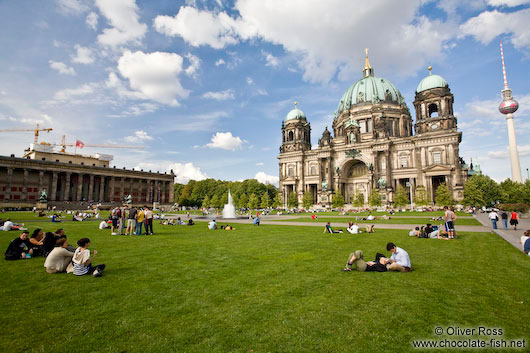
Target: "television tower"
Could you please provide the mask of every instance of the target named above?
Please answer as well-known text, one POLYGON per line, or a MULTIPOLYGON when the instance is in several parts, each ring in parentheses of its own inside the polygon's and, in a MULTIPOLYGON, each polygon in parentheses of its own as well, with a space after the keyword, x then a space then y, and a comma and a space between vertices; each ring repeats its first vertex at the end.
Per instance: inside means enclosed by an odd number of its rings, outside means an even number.
POLYGON ((508 128, 508 133, 511 168, 511 180, 517 182, 522 183, 521 171, 515 133, 513 113, 518 110, 519 104, 512 96, 512 90, 508 87, 505 68, 502 44, 501 40, 500 45, 501 55, 504 84, 504 88, 501 92, 503 99, 499 106, 499 110, 502 114, 506 115, 506 119, 508 128))

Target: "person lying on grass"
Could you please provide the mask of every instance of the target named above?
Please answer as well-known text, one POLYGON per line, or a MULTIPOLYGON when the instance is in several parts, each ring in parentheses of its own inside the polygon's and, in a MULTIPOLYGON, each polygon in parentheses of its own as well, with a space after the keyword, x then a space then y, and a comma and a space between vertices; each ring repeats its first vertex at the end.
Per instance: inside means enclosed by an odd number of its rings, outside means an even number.
POLYGON ((386 244, 386 249, 392 253, 387 270, 392 271, 408 272, 412 270, 411 265, 410 259, 408 253, 404 249, 397 247, 394 243, 390 242, 386 244))
POLYGON ((330 224, 330 222, 327 222, 326 226, 325 227, 324 232, 325 234, 327 232, 332 234, 337 233, 343 233, 343 231, 341 230, 333 230, 333 229, 330 224))
POLYGON ((353 271, 352 266, 355 265, 355 270, 362 272, 385 272, 388 270, 387 267, 390 262, 390 260, 382 254, 376 252, 376 257, 374 261, 365 262, 363 258, 363 250, 357 250, 349 255, 347 263, 343 271, 348 272, 353 271))
MULTIPOLYGON (((105 267, 104 263, 93 267, 92 262, 93 258, 90 257, 90 250, 88 249, 90 245, 90 238, 82 238, 77 241, 78 248, 75 251, 72 259, 73 265, 73 271, 74 275, 79 276, 91 274, 95 277, 101 277, 103 271, 105 267)), ((97 250, 94 250, 94 258, 98 254, 97 250)))
POLYGON ((10 244, 7 249, 5 253, 5 260, 14 260, 30 258, 34 251, 31 248, 31 244, 28 239, 29 231, 25 230, 21 232, 20 236, 14 239, 10 244))
POLYGON ((45 261, 44 266, 46 268, 46 272, 51 274, 53 273, 66 272, 67 268, 71 262, 74 252, 68 251, 67 249, 69 245, 66 238, 61 238, 56 241, 54 249, 50 252, 45 261))

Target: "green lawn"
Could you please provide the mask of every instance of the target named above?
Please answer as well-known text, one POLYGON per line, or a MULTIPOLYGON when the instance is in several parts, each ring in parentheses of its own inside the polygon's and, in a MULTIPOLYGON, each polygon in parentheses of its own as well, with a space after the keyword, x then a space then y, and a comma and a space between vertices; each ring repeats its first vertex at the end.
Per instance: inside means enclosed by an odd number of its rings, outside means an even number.
MULTIPOLYGON (((109 236, 109 231, 99 231, 95 222, 70 222, 62 224, 72 242, 87 235, 100 253, 94 262, 108 265, 102 278, 45 273, 42 258, 10 262, 0 259, 0 331, 0 352, 359 352, 412 352, 412 339, 437 339, 433 332, 435 326, 476 327, 480 325, 504 329, 504 339, 523 338, 530 339, 530 313, 527 309, 530 296, 530 259, 493 233, 460 233, 460 239, 452 241, 410 238, 407 231, 379 230, 374 234, 351 235, 347 234, 325 235, 320 228, 309 227, 236 225, 237 231, 207 231, 204 222, 193 227, 155 225, 156 236, 142 237, 109 236), (349 252, 361 248, 369 260, 378 252, 384 252, 388 240, 409 251, 414 271, 410 273, 341 273, 349 252)), ((0 232, 0 248, 5 249, 17 232, 0 232)), ((46 230, 54 230, 57 225, 47 222, 30 224, 30 231, 40 225, 46 230)))
MULTIPOLYGON (((328 218, 324 217, 319 217, 314 221, 309 214, 304 217, 300 217, 287 219, 280 219, 281 221, 292 222, 307 222, 320 223, 324 222, 341 223, 347 223, 350 221, 361 223, 368 223, 391 224, 407 224, 424 225, 428 223, 435 224, 439 224, 444 222, 442 221, 431 221, 427 218, 398 218, 392 217, 390 220, 378 219, 370 221, 366 220, 362 220, 360 216, 357 221, 354 216, 328 218)), ((482 224, 473 218, 457 218, 456 225, 480 225, 482 224)))
MULTIPOLYGON (((398 212, 394 214, 397 216, 427 216, 431 217, 444 215, 443 211, 424 212, 412 211, 407 211, 403 212, 398 212)), ((370 214, 375 216, 380 215, 389 215, 389 212, 382 212, 372 211, 374 212, 366 211, 361 212, 347 212, 348 215, 355 216, 366 216, 370 214)), ((315 214, 319 216, 327 216, 331 215, 336 216, 342 215, 342 212, 335 211, 331 212, 318 212, 314 213, 315 214)), ((459 211, 455 211, 457 216, 471 216, 470 214, 465 212, 459 211)), ((300 212, 298 213, 291 213, 288 215, 308 215, 314 214, 309 212, 300 212)), ((273 211, 269 214, 276 214, 278 211, 273 211)), ((286 214, 284 210, 282 214, 286 214)))

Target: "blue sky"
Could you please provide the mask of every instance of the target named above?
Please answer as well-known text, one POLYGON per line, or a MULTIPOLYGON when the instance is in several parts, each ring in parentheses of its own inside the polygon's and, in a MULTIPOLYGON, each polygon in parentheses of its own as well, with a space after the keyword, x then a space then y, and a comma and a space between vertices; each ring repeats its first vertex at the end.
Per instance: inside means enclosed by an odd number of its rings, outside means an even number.
MULTIPOLYGON (((88 144, 144 145, 145 149, 82 149, 87 155, 98 152, 114 154, 114 165, 164 171, 174 169, 178 182, 209 177, 228 180, 254 178, 275 183, 278 176, 277 154, 281 141, 281 122, 297 100, 312 126, 312 142, 314 147, 325 126, 329 125, 344 91, 361 77, 365 47, 369 47, 370 59, 376 75, 391 80, 401 92, 411 110, 417 84, 427 73, 427 65, 447 80, 455 98, 454 109, 463 138, 460 153, 466 160, 479 161, 484 172, 499 181, 510 176, 506 122, 497 109, 503 85, 498 41, 503 40, 509 87, 520 104, 515 120, 523 177, 530 166, 530 88, 528 84, 530 68, 530 0, 439 1, 239 0, 194 1, 84 0, 28 1, 0 1, 0 123, 3 129, 33 127, 36 122, 55 131, 41 136, 41 141, 59 142, 64 134, 70 143, 78 139, 88 144)), ((33 139, 31 132, 0 134, 0 154, 21 156, 33 139)))

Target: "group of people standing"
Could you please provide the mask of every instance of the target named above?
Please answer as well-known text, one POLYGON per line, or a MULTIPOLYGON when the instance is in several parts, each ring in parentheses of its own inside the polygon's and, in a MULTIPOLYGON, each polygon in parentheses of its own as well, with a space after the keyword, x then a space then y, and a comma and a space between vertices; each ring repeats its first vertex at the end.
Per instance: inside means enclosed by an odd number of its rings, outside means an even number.
POLYGON ((492 209, 488 216, 492 224, 492 229, 498 229, 497 222, 501 220, 504 230, 508 230, 508 219, 510 225, 514 227, 514 230, 516 230, 519 223, 519 217, 517 212, 513 211, 508 214, 508 212, 504 210, 499 210, 498 212, 494 209, 492 209))
POLYGON ((122 207, 115 207, 110 214, 110 219, 112 223, 111 228, 111 235, 124 235, 123 231, 125 230, 125 235, 143 235, 143 228, 145 228, 145 235, 153 235, 153 220, 154 216, 153 211, 146 206, 136 208, 126 205, 122 207))
POLYGON ((58 273, 62 272, 73 273, 77 276, 91 274, 95 277, 100 277, 106 265, 102 264, 94 266, 92 262, 97 253, 95 249, 92 257, 88 248, 91 244, 89 238, 82 238, 77 241, 78 248, 69 245, 66 234, 63 229, 59 229, 55 232, 45 232, 39 228, 34 230, 31 236, 29 236, 29 231, 23 230, 19 236, 10 243, 5 253, 5 260, 12 260, 27 259, 40 256, 46 258, 44 265, 47 273, 58 273))

